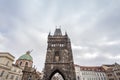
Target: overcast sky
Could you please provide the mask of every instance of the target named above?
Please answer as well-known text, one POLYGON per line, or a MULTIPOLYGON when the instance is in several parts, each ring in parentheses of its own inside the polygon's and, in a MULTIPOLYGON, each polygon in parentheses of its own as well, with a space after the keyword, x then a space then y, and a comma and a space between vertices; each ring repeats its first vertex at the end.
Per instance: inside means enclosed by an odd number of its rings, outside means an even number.
POLYGON ((114 62, 120 63, 120 0, 0 0, 0 51, 9 52, 13 55, 15 56, 15 60, 19 58, 22 55, 26 53, 26 51, 31 50, 33 49, 32 56, 34 61, 34 65, 36 65, 37 69, 41 71, 44 67, 45 58, 46 54, 47 42, 47 36, 49 32, 54 33, 56 26, 60 26, 61 24, 61 29, 63 34, 67 31, 69 37, 70 37, 72 45, 72 49, 74 58, 74 63, 80 65, 92 66, 96 66, 104 64, 111 64, 116 63, 114 62))

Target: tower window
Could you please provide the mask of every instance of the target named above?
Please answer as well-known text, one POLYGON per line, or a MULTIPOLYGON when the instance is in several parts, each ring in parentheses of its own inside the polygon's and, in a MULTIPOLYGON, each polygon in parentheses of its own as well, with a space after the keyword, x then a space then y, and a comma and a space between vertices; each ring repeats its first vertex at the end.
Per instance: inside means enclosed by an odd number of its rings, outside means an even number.
POLYGON ((22 62, 20 62, 20 67, 22 64, 22 62))
POLYGON ((26 61, 25 66, 28 66, 28 62, 27 63, 26 61))

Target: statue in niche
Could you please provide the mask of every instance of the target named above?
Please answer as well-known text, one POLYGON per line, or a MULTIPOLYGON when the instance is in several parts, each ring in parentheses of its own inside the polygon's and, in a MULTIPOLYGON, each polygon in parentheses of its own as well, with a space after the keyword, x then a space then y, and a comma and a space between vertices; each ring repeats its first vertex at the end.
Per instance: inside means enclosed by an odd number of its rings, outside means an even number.
POLYGON ((54 59, 55 57, 55 62, 59 62, 60 60, 60 58, 59 51, 57 51, 56 50, 55 55, 54 59))

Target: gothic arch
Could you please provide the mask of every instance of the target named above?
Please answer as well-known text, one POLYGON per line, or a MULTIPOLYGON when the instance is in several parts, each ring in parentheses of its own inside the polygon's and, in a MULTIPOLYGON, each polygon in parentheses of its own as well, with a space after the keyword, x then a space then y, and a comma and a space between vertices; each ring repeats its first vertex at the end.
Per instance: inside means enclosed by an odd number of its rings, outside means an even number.
POLYGON ((66 80, 64 75, 60 70, 56 69, 57 70, 54 70, 51 74, 49 78, 49 80, 51 80, 53 76, 57 73, 59 73, 62 77, 64 80, 66 80))

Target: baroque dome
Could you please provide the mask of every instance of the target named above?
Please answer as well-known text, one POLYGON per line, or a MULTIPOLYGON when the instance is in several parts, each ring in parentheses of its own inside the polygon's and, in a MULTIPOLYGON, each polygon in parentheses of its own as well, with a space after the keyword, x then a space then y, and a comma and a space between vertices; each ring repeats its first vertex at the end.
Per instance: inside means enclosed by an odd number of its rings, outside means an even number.
POLYGON ((26 54, 23 55, 18 58, 18 60, 26 60, 33 61, 33 59, 30 54, 30 51, 27 51, 26 54))

